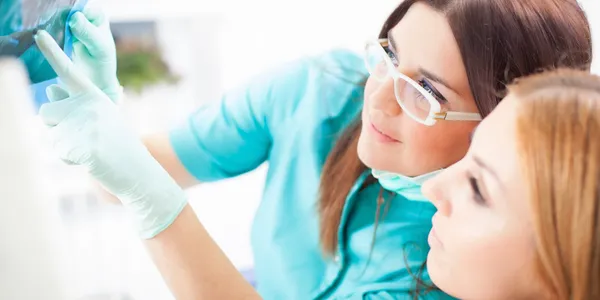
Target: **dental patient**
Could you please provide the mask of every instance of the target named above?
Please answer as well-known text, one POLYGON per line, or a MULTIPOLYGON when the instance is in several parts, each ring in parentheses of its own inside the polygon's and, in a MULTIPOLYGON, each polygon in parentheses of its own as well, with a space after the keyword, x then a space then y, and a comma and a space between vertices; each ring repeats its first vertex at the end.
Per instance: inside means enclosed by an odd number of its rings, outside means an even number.
MULTIPOLYGON (((427 259, 432 281, 447 294, 464 299, 600 299, 600 191, 600 78, 583 71, 560 70, 523 78, 510 87, 508 96, 478 127, 466 157, 425 184, 424 193, 437 207, 430 238, 431 250, 427 259)), ((176 299, 260 299, 259 295, 243 278, 211 238, 188 204, 184 192, 153 158, 133 132, 126 125, 115 104, 68 59, 48 34, 42 31, 35 37, 38 45, 64 83, 63 87, 53 86, 49 92, 53 101, 43 106, 39 113, 52 134, 55 149, 63 160, 82 166, 110 192, 119 198, 134 218, 141 231, 156 222, 154 216, 173 217, 174 222, 157 235, 143 240, 176 299)))
POLYGON ((581 71, 561 70, 522 79, 510 87, 508 97, 478 126, 467 156, 424 185, 423 192, 437 207, 429 239, 431 247, 428 257, 428 266, 433 282, 444 291, 462 299, 600 299, 600 154, 600 78, 581 71))

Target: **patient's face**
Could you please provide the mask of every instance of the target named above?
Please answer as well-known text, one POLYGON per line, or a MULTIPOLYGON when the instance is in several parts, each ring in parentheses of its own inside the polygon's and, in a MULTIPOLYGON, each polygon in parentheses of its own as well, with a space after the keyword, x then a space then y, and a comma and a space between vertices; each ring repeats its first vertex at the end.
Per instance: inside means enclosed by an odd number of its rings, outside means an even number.
POLYGON ((462 299, 512 299, 527 298, 530 293, 535 293, 537 281, 534 269, 535 248, 526 188, 520 169, 515 137, 515 122, 517 102, 509 96, 477 128, 469 151, 466 157, 424 185, 423 192, 437 207, 438 211, 433 218, 433 228, 429 238, 431 249, 428 258, 428 268, 432 279, 437 286, 449 294, 462 299))

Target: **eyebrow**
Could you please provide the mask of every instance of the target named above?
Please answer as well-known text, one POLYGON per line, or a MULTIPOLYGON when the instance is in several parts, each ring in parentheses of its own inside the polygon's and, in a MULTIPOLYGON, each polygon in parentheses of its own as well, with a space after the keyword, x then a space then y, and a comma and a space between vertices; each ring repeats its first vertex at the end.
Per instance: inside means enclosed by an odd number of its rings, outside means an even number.
POLYGON ((430 79, 435 82, 439 83, 449 89, 456 93, 457 93, 447 82, 440 77, 422 68, 419 68, 419 73, 420 73, 425 77, 430 79))
MULTIPOLYGON (((452 88, 445 80, 429 71, 424 69, 425 68, 419 68, 419 73, 437 83, 442 84, 442 85, 456 93, 458 92, 452 88)), ((395 39, 391 33, 391 29, 387 34, 388 44, 394 52, 397 52, 398 46, 395 39)))

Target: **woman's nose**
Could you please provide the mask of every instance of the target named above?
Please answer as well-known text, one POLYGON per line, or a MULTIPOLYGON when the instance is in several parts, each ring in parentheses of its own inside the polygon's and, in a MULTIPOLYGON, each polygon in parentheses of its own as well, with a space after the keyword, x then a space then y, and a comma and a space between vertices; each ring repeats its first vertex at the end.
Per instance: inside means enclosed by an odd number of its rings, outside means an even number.
POLYGON ((439 214, 446 216, 450 216, 452 208, 443 187, 444 180, 447 171, 442 172, 433 178, 424 183, 422 187, 422 192, 424 196, 432 202, 437 209, 439 214))
POLYGON ((389 78, 382 82, 373 82, 373 90, 369 97, 369 105, 371 110, 375 110, 379 111, 388 116, 395 116, 399 115, 402 111, 396 99, 394 88, 394 79, 389 78))

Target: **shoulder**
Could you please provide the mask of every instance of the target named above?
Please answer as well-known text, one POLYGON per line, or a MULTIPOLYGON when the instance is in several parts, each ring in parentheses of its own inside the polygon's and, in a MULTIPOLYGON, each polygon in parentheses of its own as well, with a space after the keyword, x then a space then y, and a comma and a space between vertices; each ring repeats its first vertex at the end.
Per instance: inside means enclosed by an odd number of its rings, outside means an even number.
POLYGON ((269 99, 269 104, 273 109, 273 121, 277 122, 295 116, 313 115, 319 119, 337 116, 347 110, 347 105, 360 106, 365 81, 367 77, 367 72, 361 57, 356 53, 349 50, 339 49, 315 55, 307 56, 279 67, 272 77, 269 99))
POLYGON ((278 66, 267 71, 257 78, 257 83, 261 83, 275 89, 275 92, 281 92, 289 96, 292 92, 302 93, 310 90, 310 88, 326 85, 359 86, 363 84, 367 74, 362 58, 356 53, 352 51, 344 49, 335 49, 323 53, 307 56, 291 61, 286 62, 278 66))
POLYGON ((336 49, 312 58, 312 62, 315 68, 322 70, 325 74, 337 79, 348 82, 362 85, 367 73, 362 57, 356 52, 344 49, 336 49))

